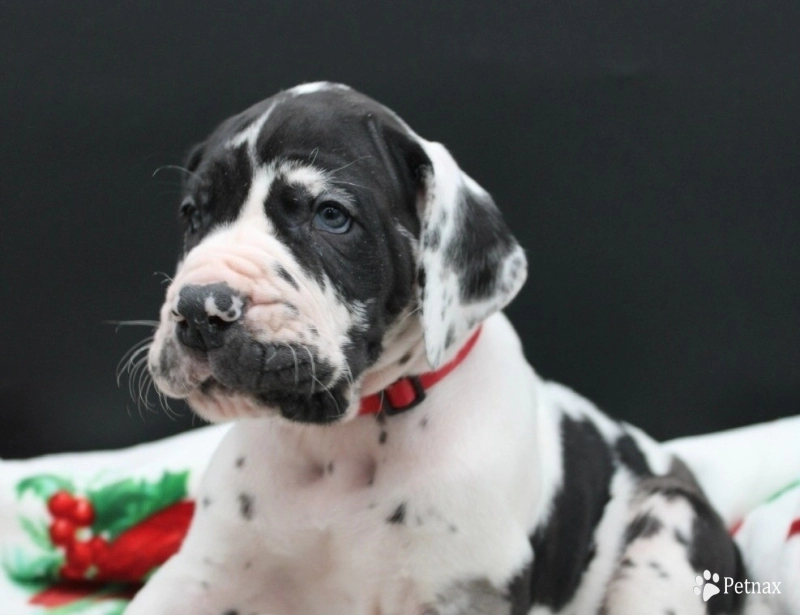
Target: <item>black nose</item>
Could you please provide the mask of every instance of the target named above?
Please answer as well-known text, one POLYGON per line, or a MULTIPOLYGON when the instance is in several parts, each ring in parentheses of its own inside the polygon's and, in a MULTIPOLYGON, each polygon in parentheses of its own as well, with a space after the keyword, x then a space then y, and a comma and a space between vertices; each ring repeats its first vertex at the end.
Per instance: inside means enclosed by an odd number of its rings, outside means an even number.
POLYGON ((240 295, 224 283, 217 283, 208 285, 191 285, 183 287, 179 294, 179 298, 174 315, 178 321, 177 328, 177 338, 185 346, 202 351, 206 351, 221 347, 224 343, 226 332, 242 317, 244 302, 240 295))

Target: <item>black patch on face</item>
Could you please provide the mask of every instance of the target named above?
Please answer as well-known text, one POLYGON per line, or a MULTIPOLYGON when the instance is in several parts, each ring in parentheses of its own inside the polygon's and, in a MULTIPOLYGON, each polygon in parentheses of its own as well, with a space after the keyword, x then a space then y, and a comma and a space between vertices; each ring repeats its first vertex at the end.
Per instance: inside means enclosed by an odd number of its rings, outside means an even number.
POLYGON ((213 138, 204 145, 201 158, 197 162, 195 171, 185 183, 183 202, 190 198, 198 212, 200 225, 196 232, 192 232, 188 225, 185 225, 184 244, 184 254, 192 249, 210 232, 221 224, 233 222, 237 217, 250 190, 252 175, 252 166, 245 147, 229 150, 213 138))
POLYGON ((577 421, 563 415, 561 425, 564 484, 554 499, 550 516, 545 525, 538 527, 530 539, 535 561, 527 572, 529 590, 528 594, 534 602, 558 611, 572 599, 594 551, 594 534, 610 498, 610 484, 614 471, 612 452, 594 424, 588 421, 577 421))
POLYGON ((631 471, 635 475, 640 478, 650 476, 652 476, 652 472, 646 459, 633 438, 630 434, 626 434, 617 440, 615 447, 618 457, 631 471))
POLYGON ((395 510, 386 520, 387 523, 392 524, 404 524, 406 515, 406 503, 401 503, 395 510))
POLYGON ((465 187, 461 191, 462 204, 456 209, 457 217, 455 223, 458 230, 444 250, 445 261, 459 274, 461 300, 466 303, 484 300, 494 296, 499 288, 501 267, 502 262, 512 251, 517 244, 493 201, 488 195, 475 193, 465 187))
POLYGON ((246 520, 250 520, 253 518, 254 510, 253 512, 254 499, 252 495, 247 493, 240 493, 238 497, 240 515, 246 520))
POLYGON ((299 290, 299 285, 296 280, 281 264, 277 264, 275 268, 276 274, 290 284, 295 290, 299 290))
POLYGON ((663 529, 663 525, 661 521, 655 517, 647 514, 643 514, 638 516, 627 526, 625 534, 625 544, 629 544, 640 538, 648 538, 656 534, 663 529))

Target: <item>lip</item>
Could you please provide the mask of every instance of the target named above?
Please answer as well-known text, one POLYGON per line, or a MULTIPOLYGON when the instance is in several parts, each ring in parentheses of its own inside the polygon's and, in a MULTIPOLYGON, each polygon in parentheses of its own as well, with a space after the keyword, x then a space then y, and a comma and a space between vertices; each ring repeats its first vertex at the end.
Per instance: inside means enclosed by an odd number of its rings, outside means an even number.
POLYGON ((203 395, 211 395, 215 393, 232 394, 232 393, 249 394, 255 396, 277 392, 285 393, 292 392, 304 394, 311 384, 316 382, 320 390, 324 387, 318 378, 324 378, 327 373, 312 373, 312 361, 299 361, 290 365, 284 365, 271 369, 262 370, 258 378, 258 387, 248 388, 231 387, 214 375, 210 375, 199 384, 198 389, 203 395), (299 388, 295 391, 291 391, 295 387, 299 388))

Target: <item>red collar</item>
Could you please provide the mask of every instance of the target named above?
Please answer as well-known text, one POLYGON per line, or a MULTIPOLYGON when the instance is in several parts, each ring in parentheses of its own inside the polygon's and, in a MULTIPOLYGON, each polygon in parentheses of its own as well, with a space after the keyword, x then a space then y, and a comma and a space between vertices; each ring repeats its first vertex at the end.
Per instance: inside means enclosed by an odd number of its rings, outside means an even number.
POLYGON ((380 392, 362 398, 360 407, 359 415, 384 413, 388 415, 396 414, 412 408, 420 403, 425 399, 427 390, 450 374, 467 356, 473 348, 481 331, 480 326, 452 360, 438 369, 415 376, 410 376, 399 379, 380 392))

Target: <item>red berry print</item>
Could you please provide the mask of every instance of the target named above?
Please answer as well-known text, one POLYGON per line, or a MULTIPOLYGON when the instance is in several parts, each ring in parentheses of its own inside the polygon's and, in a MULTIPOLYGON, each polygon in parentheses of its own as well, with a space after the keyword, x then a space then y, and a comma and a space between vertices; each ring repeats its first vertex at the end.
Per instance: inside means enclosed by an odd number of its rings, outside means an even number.
POLYGON ((67 518, 72 512, 75 500, 73 496, 68 492, 64 490, 60 490, 55 493, 49 498, 47 506, 49 511, 54 518, 67 518))
POLYGON ((86 527, 91 525, 94 521, 95 515, 92 503, 87 498, 79 497, 74 499, 72 507, 69 516, 74 523, 79 527, 86 527))
POLYGON ((76 530, 75 526, 70 520, 58 518, 54 520, 49 529, 51 541, 54 545, 66 547, 73 543, 76 530))
POLYGON ((105 561, 109 551, 109 543, 102 536, 93 536, 88 542, 89 545, 92 551, 93 563, 100 565, 105 561))
POLYGON ((83 572, 93 563, 94 555, 92 547, 88 542, 84 542, 74 541, 67 549, 66 558, 67 566, 83 572))
POLYGON ((79 569, 67 563, 61 567, 60 571, 60 576, 65 579, 75 581, 79 581, 84 579, 84 570, 79 569))

